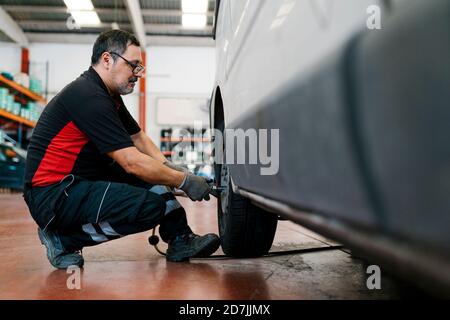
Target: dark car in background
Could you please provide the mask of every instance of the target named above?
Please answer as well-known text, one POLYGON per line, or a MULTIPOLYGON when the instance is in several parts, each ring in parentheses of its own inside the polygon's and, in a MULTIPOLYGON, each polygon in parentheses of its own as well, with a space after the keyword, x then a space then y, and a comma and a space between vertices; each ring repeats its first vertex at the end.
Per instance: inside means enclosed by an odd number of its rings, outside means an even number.
POLYGON ((3 188, 17 190, 22 190, 23 188, 26 153, 25 151, 13 146, 5 144, 0 144, 0 188, 3 188))

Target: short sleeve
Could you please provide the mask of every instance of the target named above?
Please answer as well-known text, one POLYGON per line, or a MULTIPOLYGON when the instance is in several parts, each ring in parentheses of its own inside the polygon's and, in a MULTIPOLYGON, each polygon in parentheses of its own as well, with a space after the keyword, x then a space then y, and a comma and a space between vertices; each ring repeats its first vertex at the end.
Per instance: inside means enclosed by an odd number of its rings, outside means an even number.
POLYGON ((118 111, 119 116, 121 121, 129 135, 133 135, 136 134, 141 131, 141 129, 137 122, 135 120, 131 115, 123 103, 119 108, 118 111))
POLYGON ((66 106, 67 112, 75 124, 95 145, 102 154, 129 147, 134 146, 132 141, 130 135, 125 128, 119 116, 118 111, 115 106, 114 101, 103 95, 96 94, 85 98, 77 103, 72 103, 66 106))

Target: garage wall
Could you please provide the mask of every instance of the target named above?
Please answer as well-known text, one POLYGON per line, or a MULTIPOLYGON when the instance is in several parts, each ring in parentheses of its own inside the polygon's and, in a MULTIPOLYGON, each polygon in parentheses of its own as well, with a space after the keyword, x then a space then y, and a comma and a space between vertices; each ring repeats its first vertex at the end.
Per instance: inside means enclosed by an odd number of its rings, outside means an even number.
MULTIPOLYGON (((147 50, 148 67, 147 74, 147 131, 157 144, 159 144, 160 127, 156 124, 156 99, 169 97, 178 98, 201 98, 208 99, 211 93, 215 74, 215 49, 211 47, 163 47, 149 46, 147 50)), ((31 60, 34 70, 41 73, 45 72, 45 63, 49 61, 49 86, 50 98, 52 97, 89 67, 92 48, 92 44, 66 44, 34 43, 29 46, 31 60)), ((20 59, 21 51, 20 47, 14 44, 0 42, 0 70, 9 72, 14 75, 20 71, 20 59)), ((123 97, 125 102, 136 121, 138 118, 138 92, 123 97)))
POLYGON ((209 99, 211 94, 215 75, 215 48, 207 47, 151 47, 147 50, 148 68, 147 89, 149 93, 147 104, 147 131, 158 144, 161 126, 156 124, 156 103, 159 98, 198 98, 209 99))
POLYGON ((17 45, 5 42, 0 42, 0 70, 8 72, 14 75, 16 73, 20 70, 21 48, 17 45))

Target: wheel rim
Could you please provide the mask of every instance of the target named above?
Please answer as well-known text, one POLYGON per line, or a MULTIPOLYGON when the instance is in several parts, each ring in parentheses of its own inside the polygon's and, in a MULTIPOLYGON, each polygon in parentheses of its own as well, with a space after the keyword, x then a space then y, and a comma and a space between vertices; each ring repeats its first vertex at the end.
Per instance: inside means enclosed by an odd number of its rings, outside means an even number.
POLYGON ((221 237, 226 234, 226 227, 227 229, 226 220, 227 222, 226 216, 228 212, 229 187, 229 175, 228 168, 225 163, 220 166, 220 175, 218 181, 218 186, 223 190, 220 194, 218 201, 218 212, 219 232, 221 237))
POLYGON ((220 203, 223 214, 227 212, 228 203, 229 189, 229 172, 227 164, 223 164, 221 170, 220 187, 222 191, 220 195, 220 203))

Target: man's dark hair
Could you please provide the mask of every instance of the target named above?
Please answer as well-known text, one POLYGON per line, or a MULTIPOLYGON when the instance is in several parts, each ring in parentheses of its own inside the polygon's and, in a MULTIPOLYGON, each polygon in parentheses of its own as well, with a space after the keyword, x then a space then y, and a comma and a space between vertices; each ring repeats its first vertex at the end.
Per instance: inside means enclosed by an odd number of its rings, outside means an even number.
MULTIPOLYGON (((99 62, 101 55, 105 52, 115 52, 119 54, 123 54, 126 50, 129 45, 141 46, 136 37, 132 34, 126 31, 122 30, 110 30, 101 33, 96 40, 93 49, 91 60, 91 64, 95 65, 99 62)), ((113 56, 114 61, 117 57, 113 56)))

